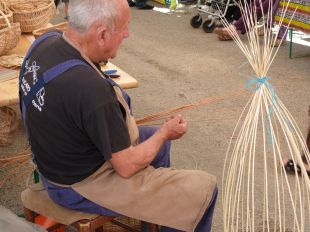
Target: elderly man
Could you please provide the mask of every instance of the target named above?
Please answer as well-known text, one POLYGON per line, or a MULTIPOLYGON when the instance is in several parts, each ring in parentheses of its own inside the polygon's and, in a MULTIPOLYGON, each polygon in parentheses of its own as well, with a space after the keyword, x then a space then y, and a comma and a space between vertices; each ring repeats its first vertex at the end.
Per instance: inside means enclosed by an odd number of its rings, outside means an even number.
POLYGON ((120 214, 161 225, 161 231, 210 231, 213 212, 217 194, 216 180, 214 176, 198 170, 179 170, 170 168, 169 154, 170 140, 180 139, 187 132, 187 123, 181 115, 174 116, 159 128, 137 127, 131 113, 129 96, 107 76, 100 71, 99 63, 115 57, 123 39, 129 37, 128 26, 130 19, 130 10, 126 0, 73 0, 69 6, 69 28, 62 34, 56 31, 46 33, 36 40, 26 56, 20 74, 20 105, 34 159, 44 185, 53 201, 65 207, 86 212, 108 215, 116 215, 120 214))

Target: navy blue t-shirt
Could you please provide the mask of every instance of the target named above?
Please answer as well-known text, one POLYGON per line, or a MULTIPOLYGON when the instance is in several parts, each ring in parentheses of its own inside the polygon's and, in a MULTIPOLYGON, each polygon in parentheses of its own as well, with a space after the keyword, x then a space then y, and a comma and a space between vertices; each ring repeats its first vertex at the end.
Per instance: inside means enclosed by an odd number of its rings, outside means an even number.
MULTIPOLYGON (((107 160, 111 159, 111 154, 124 149, 130 146, 130 139, 125 121, 124 110, 118 101, 112 86, 105 80, 89 65, 80 65, 72 68, 63 73, 39 90, 26 110, 26 120, 31 146, 39 172, 49 180, 62 184, 72 184, 81 181, 93 173, 107 160)), ((41 77, 43 72, 62 62, 72 59, 79 59, 84 61, 79 52, 60 37, 49 37, 39 44, 33 51, 26 65, 22 91, 26 91, 41 77)))

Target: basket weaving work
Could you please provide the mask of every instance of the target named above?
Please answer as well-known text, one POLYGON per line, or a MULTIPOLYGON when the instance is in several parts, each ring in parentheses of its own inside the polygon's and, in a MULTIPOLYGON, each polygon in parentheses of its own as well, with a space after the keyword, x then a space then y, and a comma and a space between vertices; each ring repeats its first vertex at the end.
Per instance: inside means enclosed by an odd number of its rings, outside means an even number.
POLYGON ((12 108, 8 107, 0 107, 0 146, 7 146, 13 143, 14 139, 14 133, 17 129, 18 128, 18 124, 17 113, 12 108))
POLYGON ((2 29, 0 29, 0 56, 10 50, 16 47, 21 37, 21 32, 19 23, 10 23, 9 21, 1 10, 0 11, 0 15, 4 16, 5 20, 6 18, 7 27, 2 29))
POLYGON ((37 38, 43 34, 49 31, 54 30, 64 31, 66 28, 68 24, 67 22, 61 22, 63 23, 56 24, 52 26, 41 28, 33 31, 32 34, 33 34, 35 38, 37 38))
POLYGON ((129 218, 125 216, 120 216, 114 219, 112 222, 105 223, 103 226, 103 232, 128 232, 129 230, 125 228, 118 226, 115 222, 120 222, 121 223, 127 225, 131 228, 136 230, 140 230, 141 225, 140 221, 132 218, 129 218))
POLYGON ((4 16, 2 15, 0 15, 0 29, 4 29, 3 28, 7 27, 6 17, 8 19, 10 23, 13 23, 13 14, 12 12, 2 0, 0 0, 0 10, 3 12, 4 16))
POLYGON ((9 7, 11 11, 12 9, 14 22, 18 22, 20 23, 21 31, 24 32, 28 32, 28 33, 45 26, 46 25, 47 25, 51 18, 55 15, 56 9, 54 2, 55 1, 40 1, 42 2, 35 1, 37 2, 31 1, 11 1, 9 7))

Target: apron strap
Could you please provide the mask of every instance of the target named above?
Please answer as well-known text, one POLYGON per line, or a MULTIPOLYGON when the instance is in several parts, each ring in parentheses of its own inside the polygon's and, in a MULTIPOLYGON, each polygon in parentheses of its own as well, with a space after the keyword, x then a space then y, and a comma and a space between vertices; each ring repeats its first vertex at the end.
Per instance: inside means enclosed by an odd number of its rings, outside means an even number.
MULTIPOLYGON (((113 79, 109 77, 110 78, 106 78, 107 81, 113 86, 114 86, 118 87, 121 91, 123 96, 129 107, 131 114, 132 114, 131 102, 131 98, 130 97, 125 90, 116 83, 113 79)), ((108 74, 107 76, 109 76, 108 74)))
POLYGON ((27 107, 33 98, 39 90, 52 80, 61 74, 73 67, 79 65, 83 65, 88 66, 86 63, 80 60, 76 59, 72 59, 67 61, 66 61, 55 66, 48 70, 43 73, 42 78, 39 78, 37 82, 33 85, 28 93, 22 97, 22 99, 26 107, 27 107))
POLYGON ((73 59, 66 61, 55 66, 44 72, 41 78, 39 78, 37 82, 33 85, 28 93, 24 94, 20 100, 21 100, 22 104, 21 109, 23 121, 27 131, 28 131, 26 123, 26 109, 31 102, 34 97, 44 86, 64 72, 78 65, 81 65, 88 66, 86 63, 78 59, 73 59))
POLYGON ((22 79, 22 75, 23 76, 26 63, 33 49, 39 44, 46 39, 50 37, 57 36, 61 36, 61 33, 56 31, 51 31, 44 34, 35 40, 30 47, 23 61, 20 71, 19 80, 19 85, 22 79))

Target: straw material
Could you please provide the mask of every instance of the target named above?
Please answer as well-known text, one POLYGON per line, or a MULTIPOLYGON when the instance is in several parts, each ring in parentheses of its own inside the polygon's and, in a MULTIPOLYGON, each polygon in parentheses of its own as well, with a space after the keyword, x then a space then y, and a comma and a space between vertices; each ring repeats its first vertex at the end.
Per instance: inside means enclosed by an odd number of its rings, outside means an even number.
POLYGON ((35 38, 37 38, 43 34, 49 31, 54 30, 64 31, 67 27, 68 23, 66 22, 61 22, 63 23, 56 24, 52 26, 41 28, 38 29, 33 31, 32 34, 33 34, 35 38))
POLYGON ((104 224, 103 227, 103 231, 106 232, 126 232, 130 231, 126 228, 123 228, 117 225, 119 221, 119 223, 124 224, 129 227, 136 230, 140 231, 141 224, 139 220, 131 218, 125 216, 121 216, 114 219, 110 222, 104 224))
MULTIPOLYGON (((277 37, 271 31, 273 7, 270 0, 268 11, 264 13, 268 16, 263 21, 264 36, 260 38, 258 28, 258 20, 255 13, 256 7, 248 4, 245 0, 240 7, 247 30, 246 37, 247 41, 242 40, 236 29, 224 20, 223 22, 230 35, 248 60, 256 75, 257 76, 247 82, 248 89, 252 88, 253 92, 240 117, 234 130, 226 156, 223 174, 222 188, 224 232, 247 232, 264 231, 285 232, 289 231, 300 232, 308 232, 310 227, 310 180, 305 166, 310 165, 310 153, 302 133, 292 115, 280 99, 271 83, 271 78, 266 75, 279 49, 274 47, 277 37), (283 163, 284 158, 292 159, 294 166, 294 176, 289 176, 283 163), (300 157, 303 153, 305 161, 300 157)), ((259 0, 260 10, 263 8, 261 0, 259 0)), ((284 6, 284 15, 288 6, 284 6)))
POLYGON ((21 37, 21 34, 20 27, 19 23, 10 23, 5 14, 0 10, 0 15, 2 15, 6 21, 7 25, 7 27, 0 30, 0 56, 5 53, 14 48, 15 48, 19 41, 21 37))
POLYGON ((13 14, 11 10, 10 11, 6 4, 6 3, 1 0, 0 1, 0 9, 4 14, 4 16, 0 15, 0 29, 6 28, 7 27, 7 23, 5 18, 7 18, 11 24, 12 22, 13 24, 13 14))
POLYGON ((9 6, 10 10, 12 10, 13 14, 14 22, 20 22, 21 32, 31 32, 35 30, 43 27, 48 24, 51 18, 55 15, 56 8, 53 0, 36 1, 32 0, 28 1, 23 0, 17 1, 19 0, 10 1, 9 6))
POLYGON ((15 54, 10 54, 12 55, 5 56, 1 56, 0 59, 0 66, 7 68, 11 68, 12 69, 21 67, 22 63, 24 59, 24 56, 19 55, 15 54))
MULTIPOLYGON (((0 157, 0 188, 2 188, 5 184, 10 183, 15 183, 17 184, 26 177, 30 178, 32 173, 34 169, 34 165, 31 161, 31 153, 28 149, 24 151, 16 154, 11 154, 5 157, 0 157)), ((26 180, 30 182, 30 179, 26 180)))
POLYGON ((18 123, 17 114, 12 108, 8 107, 1 107, 0 110, 0 146, 7 146, 13 143, 14 139, 14 133, 18 127, 18 123))

